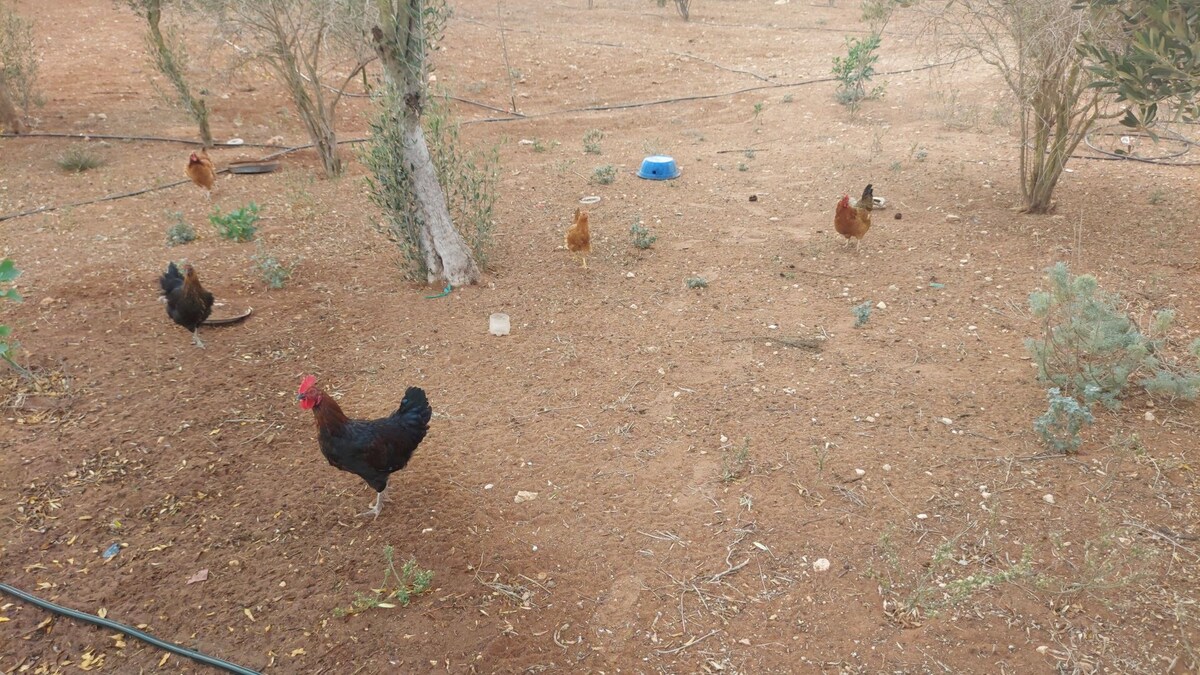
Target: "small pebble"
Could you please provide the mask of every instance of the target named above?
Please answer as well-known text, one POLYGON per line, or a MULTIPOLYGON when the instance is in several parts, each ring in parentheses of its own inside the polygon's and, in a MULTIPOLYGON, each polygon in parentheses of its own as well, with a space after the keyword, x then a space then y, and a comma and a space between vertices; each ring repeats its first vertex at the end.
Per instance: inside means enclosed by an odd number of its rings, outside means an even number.
POLYGON ((894 219, 898 220, 902 220, 902 215, 899 211, 894 214, 894 219))
POLYGON ((1144 419, 1147 421, 1155 421, 1156 418, 1153 412, 1149 411, 1148 411, 1144 413, 1144 419))
POLYGON ((823 558, 819 558, 812 563, 814 571, 819 572, 827 572, 830 568, 830 560, 823 558))
POLYGON ((1043 496, 1043 501, 1049 504, 1055 504, 1056 501, 1054 496, 1051 494, 1047 494, 1043 496))

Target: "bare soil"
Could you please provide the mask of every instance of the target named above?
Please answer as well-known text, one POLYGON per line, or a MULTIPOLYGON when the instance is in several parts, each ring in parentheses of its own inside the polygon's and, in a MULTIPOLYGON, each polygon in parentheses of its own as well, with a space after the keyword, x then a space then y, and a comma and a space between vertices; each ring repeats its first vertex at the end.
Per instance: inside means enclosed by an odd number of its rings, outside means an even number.
MULTIPOLYGON (((439 290, 403 281, 399 249, 375 229, 363 168, 347 145, 348 175, 325 181, 314 156, 294 153, 274 175, 222 177, 211 203, 192 185, 0 221, 0 254, 17 260, 25 302, 2 307, 36 383, 5 373, 0 392, 0 487, 3 582, 260 671, 289 673, 450 672, 874 673, 1195 672, 1200 665, 1197 408, 1134 395, 1119 412, 1099 414, 1077 456, 1047 458, 1031 425, 1046 403, 1022 340, 1038 333, 1025 299, 1060 259, 1122 294, 1134 315, 1175 307, 1181 343, 1200 334, 1197 168, 1080 158, 1060 183, 1056 216, 1020 215, 1014 109, 1000 82, 978 61, 911 71, 938 60, 916 17, 901 14, 887 27, 878 68, 885 93, 852 116, 825 80, 846 36, 866 34, 855 3, 697 1, 690 23, 648 1, 507 2, 460 2, 436 57, 437 83, 459 97, 507 109, 511 83, 523 121, 479 122, 505 114, 458 101, 465 142, 500 149, 501 170, 492 262, 482 283, 429 300, 439 290), (433 427, 376 521, 355 517, 375 496, 360 479, 328 467, 294 393, 303 373, 315 373, 352 416, 375 417, 394 409, 406 385, 425 387, 436 411, 433 427), (168 260, 190 259, 226 314, 254 307, 244 325, 205 330, 205 351, 166 318, 156 283, 168 260), (268 290, 249 262, 257 246, 220 240, 205 217, 253 202, 263 206, 260 241, 296 273, 282 290, 268 290), (434 571, 433 588, 406 606, 339 613, 384 581, 384 545, 434 571), (888 203, 857 253, 831 230, 834 202, 871 182, 888 203), (591 194, 594 252, 585 271, 560 246, 574 207, 591 194), (676 157, 682 176, 662 183, 634 177, 641 157, 658 151, 676 157), (183 248, 164 245, 175 211, 202 236, 183 248), (632 246, 629 227, 640 219, 658 239, 645 251, 632 246), (488 335, 489 313, 512 316, 511 336, 488 335), (611 186, 588 182, 602 164, 618 169, 611 186), (583 153, 588 130, 602 130, 601 155, 583 153), (858 329, 851 309, 867 301, 875 309, 858 329)), ((135 18, 109 0, 16 3, 36 24, 45 105, 35 111, 37 131, 194 138, 191 122, 156 93, 135 18)), ((81 174, 63 173, 55 160, 77 140, 33 136, 0 139, 0 214, 166 184, 182 178, 189 146, 164 142, 88 140, 106 165, 81 174)), ((207 672, 205 667, 0 597, 0 671, 207 672)), ((207 89, 217 137, 307 143, 284 91, 259 68, 220 75, 227 51, 203 52, 203 29, 196 29, 193 77, 207 89)), ((364 136, 370 104, 355 97, 339 111, 342 138, 364 136)), ((268 149, 216 149, 217 165, 264 155, 268 149)))

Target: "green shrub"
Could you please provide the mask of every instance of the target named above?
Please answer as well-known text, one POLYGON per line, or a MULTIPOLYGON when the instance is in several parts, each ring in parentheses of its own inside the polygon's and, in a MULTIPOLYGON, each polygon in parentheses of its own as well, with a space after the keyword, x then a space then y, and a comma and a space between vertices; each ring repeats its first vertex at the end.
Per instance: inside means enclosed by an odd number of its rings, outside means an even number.
MULTIPOLYGON (((1091 275, 1071 275, 1066 264, 1061 262, 1046 271, 1049 290, 1031 293, 1029 302, 1032 313, 1041 320, 1042 337, 1026 339, 1026 344, 1038 369, 1038 379, 1052 384, 1068 396, 1078 399, 1088 408, 1097 401, 1110 410, 1118 408, 1131 380, 1144 387, 1148 393, 1193 400, 1200 394, 1200 373, 1167 353, 1168 338, 1175 316, 1173 310, 1155 311, 1149 330, 1145 334, 1123 309, 1120 297, 1100 289, 1097 280, 1091 275)), ((1200 339, 1189 346, 1190 354, 1200 362, 1200 339)))
POLYGON ((251 257, 255 270, 270 289, 281 289, 291 276, 295 266, 282 264, 274 255, 260 246, 257 253, 251 257))
POLYGON ((1047 390, 1049 408, 1034 422, 1034 428, 1048 447, 1061 454, 1073 454, 1081 443, 1080 433, 1083 427, 1094 422, 1094 418, 1089 408, 1082 405, 1072 396, 1064 396, 1056 386, 1047 390))
POLYGON ((189 243, 196 239, 196 233, 194 227, 185 221, 181 212, 174 212, 171 214, 175 221, 167 230, 166 235, 167 245, 172 247, 189 243))
POLYGON ((600 143, 604 136, 603 130, 595 129, 586 131, 583 137, 583 145, 585 153, 598 155, 602 153, 600 143))
POLYGON ((867 323, 870 317, 872 310, 872 304, 870 300, 868 300, 852 308, 852 313, 855 318, 854 328, 859 328, 867 323))
POLYGON ((209 221, 217 228, 219 235, 223 238, 239 242, 252 241, 257 229, 256 224, 259 219, 260 207, 252 201, 248 205, 232 211, 226 214, 221 214, 219 208, 214 208, 213 213, 209 215, 209 221))
POLYGON ((639 222, 634 221, 630 229, 631 239, 632 243, 636 248, 644 250, 650 248, 657 239, 650 229, 645 227, 639 222))
POLYGON ((607 185, 614 182, 616 174, 616 168, 610 164, 595 167, 591 180, 592 182, 603 185, 607 185))
POLYGON ((879 34, 873 34, 865 39, 847 38, 846 43, 848 52, 846 57, 834 56, 832 72, 837 77, 839 82, 835 95, 838 101, 855 111, 862 100, 875 98, 883 94, 883 86, 878 86, 872 89, 867 88, 875 73, 875 64, 879 58, 876 52, 881 42, 879 34))
POLYGON ((85 146, 73 146, 57 158, 56 163, 60 169, 74 173, 80 173, 105 165, 105 160, 93 154, 85 146))

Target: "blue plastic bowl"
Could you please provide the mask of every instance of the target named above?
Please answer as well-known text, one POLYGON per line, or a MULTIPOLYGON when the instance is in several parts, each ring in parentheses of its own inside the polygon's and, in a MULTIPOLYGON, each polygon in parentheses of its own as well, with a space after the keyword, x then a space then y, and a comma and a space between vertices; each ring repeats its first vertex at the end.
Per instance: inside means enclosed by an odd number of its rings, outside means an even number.
POLYGON ((643 161, 639 170, 637 176, 644 179, 655 180, 667 180, 676 178, 679 174, 679 170, 674 159, 669 156, 656 155, 646 157, 643 161))

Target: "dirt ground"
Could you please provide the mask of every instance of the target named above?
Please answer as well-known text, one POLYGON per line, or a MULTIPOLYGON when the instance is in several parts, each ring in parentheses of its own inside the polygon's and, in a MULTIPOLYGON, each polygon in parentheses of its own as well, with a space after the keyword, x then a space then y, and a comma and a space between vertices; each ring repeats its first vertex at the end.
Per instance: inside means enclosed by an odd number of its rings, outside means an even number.
MULTIPOLYGON (((689 23, 649 1, 502 2, 460 2, 436 58, 437 83, 461 98, 507 108, 510 70, 521 121, 469 123, 504 114, 458 102, 466 142, 501 152, 495 247, 483 283, 444 296, 400 277, 401 252, 374 228, 364 169, 347 145, 348 175, 325 181, 314 156, 297 152, 273 175, 222 178, 211 203, 192 185, 0 221, 0 254, 17 260, 25 303, 2 308, 37 383, 4 374, 0 436, 3 582, 259 671, 287 673, 453 672, 736 673, 1185 673, 1200 669, 1200 542, 1195 405, 1135 397, 1088 429, 1079 455, 1047 458, 1031 425, 1046 403, 1022 340, 1037 333, 1025 301, 1056 260, 1095 274, 1140 317, 1162 306, 1177 309, 1181 342, 1200 335, 1196 167, 1079 159, 1060 183, 1056 216, 1019 215, 1014 107, 997 78, 975 60, 912 71, 938 61, 917 17, 900 14, 886 29, 878 68, 885 95, 851 115, 824 80, 846 37, 866 34, 856 3, 699 0, 689 23), (393 486, 380 519, 355 517, 375 496, 359 478, 331 469, 318 452, 312 418, 293 398, 304 373, 315 373, 351 416, 375 417, 394 409, 406 385, 425 387, 436 411, 430 434, 393 486), (226 314, 254 307, 244 325, 206 330, 204 351, 165 316, 156 281, 168 260, 190 259, 226 314), (220 240, 205 216, 252 202, 261 204, 263 248, 297 269, 283 290, 268 290, 250 264, 257 246, 220 240), (384 582, 384 546, 434 572, 433 588, 407 605, 340 612, 384 582), (857 253, 831 231, 833 203, 871 181, 888 204, 857 253), (572 210, 590 194, 595 251, 585 271, 560 246, 572 210), (683 171, 675 181, 642 181, 633 174, 645 154, 672 154, 683 171), (176 211, 201 234, 188 246, 164 244, 176 211), (632 246, 629 226, 640 220, 658 239, 645 251, 632 246), (510 336, 488 335, 489 313, 512 316, 510 336), (618 169, 611 186, 588 182, 603 163, 618 169), (584 154, 583 136, 601 129, 601 155, 584 154), (851 309, 867 301, 875 308, 859 329, 851 309), (580 108, 663 102, 594 112, 580 108)), ((109 0, 16 3, 35 22, 45 105, 35 110, 37 131, 194 138, 194 126, 155 91, 135 18, 109 0)), ((55 160, 80 140, 0 138, 0 215, 178 181, 190 148, 174 142, 92 140, 85 145, 107 163, 82 175, 61 172, 55 160)), ((0 597, 0 672, 209 672, 206 667, 0 597)), ((216 137, 308 142, 287 98, 265 71, 208 72, 226 52, 196 56, 193 75, 208 89, 216 137)), ((370 105, 357 97, 340 108, 341 137, 364 136, 370 105)), ((248 147, 213 151, 218 165, 269 151, 248 147)))

